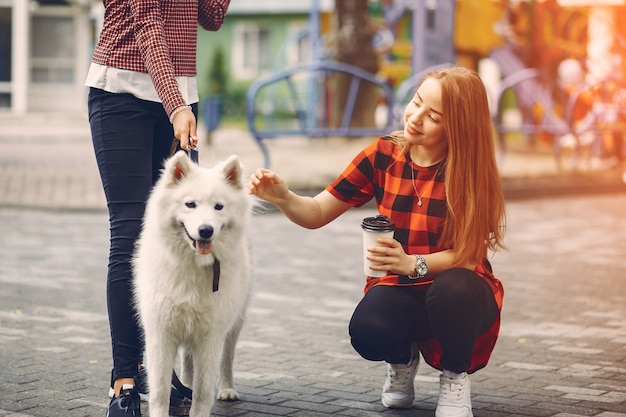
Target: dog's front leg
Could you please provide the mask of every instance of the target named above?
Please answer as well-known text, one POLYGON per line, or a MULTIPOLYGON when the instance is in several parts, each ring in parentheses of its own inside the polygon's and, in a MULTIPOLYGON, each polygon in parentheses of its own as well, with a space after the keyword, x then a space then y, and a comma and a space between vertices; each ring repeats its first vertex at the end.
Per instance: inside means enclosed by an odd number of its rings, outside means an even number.
POLYGON ((177 350, 175 344, 155 328, 150 331, 146 332, 146 343, 145 356, 148 379, 149 391, 149 403, 150 417, 169 417, 169 405, 171 392, 172 372, 174 365, 177 350))
POLYGON ((233 365, 235 354, 235 349, 244 320, 243 315, 240 315, 229 332, 225 340, 221 362, 221 369, 219 381, 219 388, 217 396, 218 399, 224 401, 233 401, 239 399, 239 395, 235 389, 233 379, 233 365))
POLYGON ((193 365, 194 369, 193 374, 193 399, 189 417, 208 417, 214 402, 216 384, 218 375, 219 359, 222 354, 222 343, 223 337, 217 337, 214 335, 208 335, 201 346, 197 346, 194 352, 193 365))
POLYGON ((179 351, 181 367, 180 381, 187 387, 192 387, 193 381, 193 356, 189 350, 190 349, 181 348, 179 351))

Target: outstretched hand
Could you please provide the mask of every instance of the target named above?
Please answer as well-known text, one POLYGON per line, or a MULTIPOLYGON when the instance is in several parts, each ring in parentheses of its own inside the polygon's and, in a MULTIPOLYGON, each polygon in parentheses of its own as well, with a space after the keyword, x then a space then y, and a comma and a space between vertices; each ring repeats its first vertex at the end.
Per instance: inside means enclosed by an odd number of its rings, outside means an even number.
POLYGON ((249 194, 254 195, 268 202, 276 204, 287 197, 289 190, 285 181, 274 172, 267 169, 261 168, 251 175, 249 186, 249 194))

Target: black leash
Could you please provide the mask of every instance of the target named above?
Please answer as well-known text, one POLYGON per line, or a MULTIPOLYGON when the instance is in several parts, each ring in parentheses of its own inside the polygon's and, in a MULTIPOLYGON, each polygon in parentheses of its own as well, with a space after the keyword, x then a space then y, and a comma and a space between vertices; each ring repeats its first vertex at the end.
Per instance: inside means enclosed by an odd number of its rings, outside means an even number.
MULTIPOLYGON (((185 150, 188 156, 194 163, 199 164, 199 153, 197 149, 197 147, 195 147, 188 150, 185 150)), ((183 150, 180 146, 180 141, 177 139, 175 137, 172 143, 169 156, 173 156, 178 150, 183 150)))
POLYGON ((215 257, 214 256, 213 273, 213 285, 212 289, 214 293, 218 291, 220 275, 220 264, 219 260, 215 257))
POLYGON ((172 384, 176 389, 180 395, 180 398, 187 398, 191 400, 192 398, 192 391, 189 387, 184 386, 177 376, 175 370, 172 375, 172 384))
POLYGON ((197 149, 198 148, 193 148, 186 151, 188 156, 191 160, 193 162, 198 165, 199 165, 199 153, 197 149))

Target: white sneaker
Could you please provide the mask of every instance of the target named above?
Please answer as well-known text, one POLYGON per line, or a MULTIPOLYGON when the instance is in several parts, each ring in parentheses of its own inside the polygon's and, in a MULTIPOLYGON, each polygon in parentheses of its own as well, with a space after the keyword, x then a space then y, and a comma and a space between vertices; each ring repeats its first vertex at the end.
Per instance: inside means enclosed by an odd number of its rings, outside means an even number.
POLYGON ((466 373, 460 374, 458 379, 449 378, 446 370, 440 377, 440 387, 439 398, 436 410, 435 417, 473 417, 470 393, 470 380, 466 373))
POLYGON ((413 406, 415 400, 414 381, 418 368, 420 354, 415 344, 412 349, 412 356, 411 361, 407 364, 391 364, 387 363, 387 376, 383 387, 381 400, 383 405, 388 408, 407 408, 413 406))

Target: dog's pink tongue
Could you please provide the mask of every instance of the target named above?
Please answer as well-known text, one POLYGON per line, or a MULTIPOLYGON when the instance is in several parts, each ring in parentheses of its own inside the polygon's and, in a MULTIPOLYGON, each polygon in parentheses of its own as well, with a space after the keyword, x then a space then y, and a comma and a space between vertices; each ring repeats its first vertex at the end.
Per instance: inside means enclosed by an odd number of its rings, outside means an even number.
POLYGON ((196 249, 199 254, 204 255, 210 254, 212 249, 212 243, 211 241, 203 240, 197 240, 196 243, 196 249))

